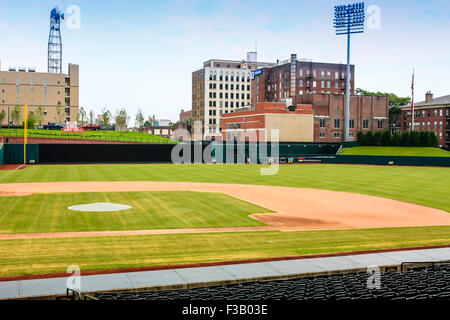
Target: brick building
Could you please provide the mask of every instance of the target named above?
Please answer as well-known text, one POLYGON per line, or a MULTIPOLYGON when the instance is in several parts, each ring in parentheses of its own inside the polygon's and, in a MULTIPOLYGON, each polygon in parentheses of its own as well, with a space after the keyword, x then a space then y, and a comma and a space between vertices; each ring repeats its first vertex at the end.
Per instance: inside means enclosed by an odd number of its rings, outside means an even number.
MULTIPOLYGON (((312 93, 316 93, 340 95, 345 94, 346 88, 346 64, 323 63, 306 60, 298 60, 296 54, 292 54, 290 59, 275 64, 271 66, 262 67, 252 73, 251 93, 252 99, 251 105, 254 108, 257 103, 264 102, 276 102, 299 95, 303 95, 312 93)), ((354 65, 350 65, 350 80, 351 84, 350 93, 354 94, 354 65)))
MULTIPOLYGON (((345 112, 345 96, 329 94, 308 94, 306 95, 298 95, 284 103, 257 103, 254 109, 246 108, 240 109, 230 114, 222 114, 222 138, 226 140, 234 137, 240 141, 246 131, 265 131, 270 137, 270 129, 280 129, 279 140, 283 142, 340 142, 345 140, 344 130, 345 112)), ((350 140, 356 140, 357 131, 376 131, 388 129, 388 97, 376 96, 358 96, 351 96, 350 105, 350 140)))
MULTIPOLYGON (((439 146, 445 148, 450 148, 450 95, 434 98, 432 92, 427 92, 425 96, 425 101, 419 102, 414 104, 414 130, 425 131, 434 131, 436 134, 439 141, 439 146)), ((412 118, 411 105, 402 108, 402 113, 401 117, 402 121, 402 130, 411 130, 412 126, 411 124, 412 118)))
POLYGON ((182 123, 186 123, 190 121, 192 117, 192 110, 184 111, 184 109, 182 109, 179 115, 179 121, 182 123))
POLYGON ((313 105, 297 105, 294 111, 286 108, 286 103, 258 103, 254 109, 246 108, 230 113, 222 114, 222 139, 225 141, 231 140, 240 141, 248 140, 249 141, 272 141, 271 129, 279 129, 279 141, 288 142, 302 141, 303 142, 313 142, 313 105))

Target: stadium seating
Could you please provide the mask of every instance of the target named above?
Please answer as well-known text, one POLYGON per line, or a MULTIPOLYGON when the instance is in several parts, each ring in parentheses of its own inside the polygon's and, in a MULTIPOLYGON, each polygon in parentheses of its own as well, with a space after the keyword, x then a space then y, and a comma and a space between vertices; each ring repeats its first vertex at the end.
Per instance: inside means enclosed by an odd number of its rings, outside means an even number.
POLYGON ((255 282, 227 285, 177 290, 154 291, 130 293, 98 293, 94 296, 101 300, 178 300, 184 299, 197 300, 323 300, 356 300, 379 299, 397 300, 424 299, 441 299, 450 300, 450 264, 444 264, 439 266, 414 268, 403 273, 393 272, 381 273, 381 289, 369 289, 367 285, 368 273, 364 272, 327 275, 273 281, 255 282))

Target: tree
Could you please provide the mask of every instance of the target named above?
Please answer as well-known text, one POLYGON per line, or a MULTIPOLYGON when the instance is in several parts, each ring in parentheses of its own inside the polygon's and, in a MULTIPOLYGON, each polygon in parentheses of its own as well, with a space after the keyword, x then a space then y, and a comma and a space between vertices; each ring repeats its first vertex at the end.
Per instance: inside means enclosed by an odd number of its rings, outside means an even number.
POLYGON ((387 96, 389 101, 389 119, 388 121, 389 125, 395 124, 400 125, 401 107, 407 105, 411 103, 411 97, 400 97, 393 93, 381 92, 372 92, 364 90, 360 88, 355 89, 355 94, 370 96, 387 96))
POLYGON ((61 107, 62 106, 61 101, 58 101, 56 108, 56 111, 55 122, 59 123, 63 123, 65 118, 64 113, 61 107))
POLYGON ((397 131, 398 132, 395 132, 392 138, 392 145, 395 146, 399 146, 403 145, 401 143, 401 133, 397 131))
POLYGON ((412 131, 411 134, 411 146, 418 147, 422 146, 421 145, 421 136, 419 131, 412 131))
POLYGON ((7 115, 3 112, 1 112, 0 115, 0 126, 1 124, 6 116, 7 115))
POLYGON ((402 110, 400 106, 394 106, 389 108, 389 119, 388 121, 389 125, 395 124, 399 124, 400 123, 401 111, 402 110))
POLYGON ((358 89, 355 89, 355 94, 357 94, 369 96, 387 96, 389 100, 389 107, 401 107, 407 105, 411 103, 411 98, 409 97, 399 97, 395 94, 393 93, 379 92, 372 92, 364 90, 360 88, 356 88, 358 89))
POLYGON ((21 117, 21 107, 18 105, 16 105, 13 110, 11 114, 11 118, 13 126, 14 125, 18 125, 21 117))
POLYGON ((103 108, 102 111, 102 116, 103 124, 105 128, 108 128, 110 122, 112 117, 111 113, 107 108, 103 108))
POLYGON ((36 121, 39 126, 42 126, 43 124, 43 110, 42 106, 39 106, 36 110, 36 121))
POLYGON ((125 131, 127 128, 128 122, 130 117, 128 116, 127 111, 123 108, 117 111, 116 110, 115 121, 115 127, 117 131, 125 131))
POLYGON ((392 135, 390 131, 391 130, 384 130, 381 137, 381 145, 384 146, 388 146, 392 145, 392 135))
POLYGON ((89 123, 90 125, 94 125, 95 119, 95 114, 92 109, 89 114, 89 123))
POLYGON ((382 131, 376 131, 373 136, 374 138, 374 145, 379 146, 381 146, 382 138, 382 131))
POLYGON ((77 121, 82 127, 85 123, 86 118, 87 120, 87 115, 85 109, 83 107, 79 107, 77 118, 77 121))
POLYGON ((155 115, 151 116, 148 116, 148 121, 150 122, 150 126, 155 126, 155 121, 156 123, 155 116, 155 115))
POLYGON ((432 147, 433 145, 433 136, 434 132, 430 131, 431 132, 427 132, 426 139, 426 146, 428 147, 432 147))
POLYGON ((135 126, 139 128, 143 128, 145 119, 141 109, 138 109, 138 111, 136 115, 135 122, 135 126))
POLYGON ((411 144, 411 135, 409 130, 406 130, 402 133, 401 138, 401 146, 410 146, 411 144))
POLYGON ((365 145, 368 146, 373 146, 375 143, 374 136, 372 132, 372 131, 368 130, 370 131, 367 131, 364 138, 365 142, 365 145))
POLYGON ((366 144, 365 140, 365 136, 363 131, 359 131, 358 133, 357 131, 357 141, 359 146, 364 146, 366 144))
POLYGON ((427 141, 428 131, 420 131, 420 146, 425 147, 429 146, 427 145, 427 141))
POLYGON ((430 133, 431 139, 431 143, 432 141, 431 146, 434 147, 439 147, 439 141, 435 132, 431 131, 430 133))
POLYGON ((24 122, 24 126, 26 125, 29 130, 30 129, 34 129, 37 120, 36 115, 32 112, 30 112, 27 117, 27 123, 25 124, 24 122))

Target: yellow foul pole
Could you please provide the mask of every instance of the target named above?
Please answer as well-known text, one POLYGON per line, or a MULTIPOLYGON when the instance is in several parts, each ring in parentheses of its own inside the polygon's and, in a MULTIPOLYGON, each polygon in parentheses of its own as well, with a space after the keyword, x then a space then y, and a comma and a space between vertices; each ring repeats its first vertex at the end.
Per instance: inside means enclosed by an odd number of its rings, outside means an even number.
POLYGON ((24 164, 26 164, 26 154, 27 136, 27 125, 28 111, 28 107, 26 104, 24 107, 24 164))

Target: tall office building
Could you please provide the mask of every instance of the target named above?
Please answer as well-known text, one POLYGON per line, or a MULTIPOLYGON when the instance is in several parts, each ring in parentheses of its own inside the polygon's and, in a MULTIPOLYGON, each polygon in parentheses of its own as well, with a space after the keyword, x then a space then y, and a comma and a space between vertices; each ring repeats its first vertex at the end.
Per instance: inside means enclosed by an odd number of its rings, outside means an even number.
POLYGON ((250 105, 251 99, 251 72, 261 67, 274 65, 270 63, 263 63, 257 62, 256 52, 248 52, 246 60, 239 61, 235 60, 228 60, 212 59, 203 63, 203 68, 192 73, 192 118, 195 132, 201 133, 201 137, 194 137, 194 139, 207 139, 213 137, 221 136, 221 115, 224 113, 229 113, 239 108, 250 105), (195 128, 196 121, 200 121, 202 128, 195 128))

